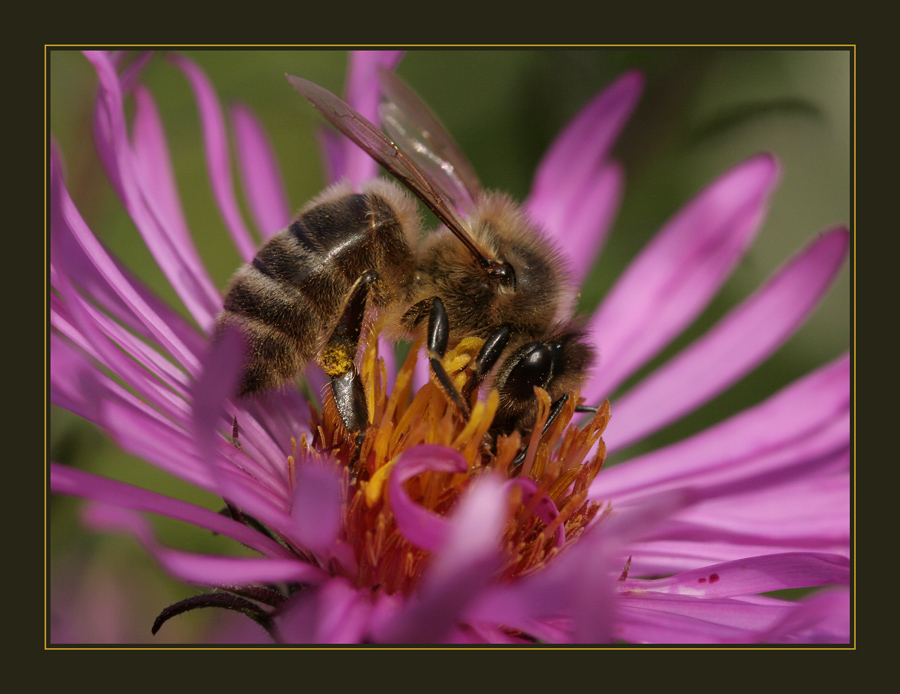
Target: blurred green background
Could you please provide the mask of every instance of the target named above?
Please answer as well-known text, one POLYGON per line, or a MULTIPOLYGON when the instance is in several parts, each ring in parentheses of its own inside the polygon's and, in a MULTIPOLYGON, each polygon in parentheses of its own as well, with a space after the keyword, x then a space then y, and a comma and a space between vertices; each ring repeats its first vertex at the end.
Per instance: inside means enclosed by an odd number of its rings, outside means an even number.
MULTIPOLYGON (((836 223, 852 224, 851 144, 851 55, 848 49, 662 49, 418 50, 408 52, 397 70, 434 109, 468 155, 486 187, 506 190, 520 200, 528 194, 532 173, 551 140, 582 105, 625 70, 638 67, 646 77, 645 92, 615 151, 627 174, 623 204, 601 258, 582 293, 581 310, 590 313, 621 271, 660 227, 709 181, 747 157, 764 150, 775 153, 782 164, 782 178, 758 240, 708 311, 651 368, 705 330, 818 232, 836 223)), ((155 638, 148 629, 158 611, 195 590, 168 579, 131 539, 82 533, 77 519, 80 502, 54 497, 51 507, 51 585, 54 611, 80 625, 74 631, 83 641, 167 643, 199 639, 218 616, 196 613, 170 621, 155 638)), ((285 82, 284 73, 298 74, 341 94, 347 62, 345 50, 203 50, 186 52, 211 78, 224 105, 240 100, 258 115, 276 149, 292 208, 300 207, 324 184, 316 138, 322 120, 285 82)), ((145 282, 173 305, 179 304, 104 177, 91 140, 91 116, 97 78, 87 60, 75 50, 51 50, 48 63, 49 127, 64 156, 68 189, 93 232, 145 282)), ((239 263, 210 192, 196 108, 184 75, 159 55, 144 68, 143 80, 155 94, 165 124, 188 224, 213 277, 222 288, 239 263)), ((851 337, 849 264, 812 318, 773 358, 718 399, 618 458, 682 438, 759 400, 848 349, 851 337)), ((170 479, 121 452, 103 433, 56 408, 50 410, 50 458, 216 508, 217 500, 170 479)), ((227 551, 233 544, 161 521, 157 526, 164 542, 204 552, 227 551)))

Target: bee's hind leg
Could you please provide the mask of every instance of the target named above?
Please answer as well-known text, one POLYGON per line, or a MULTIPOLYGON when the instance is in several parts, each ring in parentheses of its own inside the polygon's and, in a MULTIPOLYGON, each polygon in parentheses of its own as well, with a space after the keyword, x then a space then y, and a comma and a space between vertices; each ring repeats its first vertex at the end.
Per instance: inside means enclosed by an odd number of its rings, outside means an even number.
POLYGON ((331 380, 331 388, 336 408, 349 433, 357 433, 357 444, 361 445, 368 420, 368 411, 363 383, 355 364, 365 313, 367 298, 372 284, 380 278, 375 270, 364 273, 354 284, 342 314, 318 361, 331 380))

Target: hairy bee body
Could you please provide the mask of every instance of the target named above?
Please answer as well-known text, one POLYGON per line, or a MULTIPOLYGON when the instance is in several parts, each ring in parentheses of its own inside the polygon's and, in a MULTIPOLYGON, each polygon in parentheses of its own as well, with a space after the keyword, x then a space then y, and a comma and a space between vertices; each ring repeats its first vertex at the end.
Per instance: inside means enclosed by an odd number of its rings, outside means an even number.
MULTIPOLYGON (((570 306, 572 297, 563 258, 558 251, 526 217, 519 206, 503 195, 489 194, 479 199, 467 220, 471 226, 471 236, 493 257, 508 263, 515 269, 515 285, 488 280, 481 267, 473 263, 471 256, 450 231, 443 227, 428 236, 419 254, 415 292, 419 300, 438 295, 444 302, 452 332, 460 337, 471 335, 487 338, 491 328, 504 323, 514 324, 519 330, 539 329, 558 319, 570 306)), ((420 315, 412 314, 410 318, 418 319, 420 315)))
POLYGON ((232 279, 216 329, 236 326, 249 344, 238 393, 245 396, 288 382, 309 362, 316 360, 330 377, 333 399, 348 431, 363 434, 369 420, 364 390, 355 362, 363 326, 376 314, 383 315, 389 338, 427 334, 426 350, 432 377, 464 416, 469 414, 472 398, 483 383, 501 394, 492 430, 495 434, 532 427, 537 414, 535 388, 548 392, 557 414, 571 392, 579 388, 595 355, 579 322, 573 318, 574 296, 565 261, 554 245, 507 196, 485 193, 467 161, 427 107, 393 75, 382 74, 382 85, 389 94, 383 121, 403 148, 335 95, 308 81, 288 75, 288 80, 336 127, 387 169, 403 187, 383 179, 370 182, 357 193, 346 184, 331 187, 300 211, 287 229, 274 236, 232 279), (485 340, 471 367, 472 375, 460 393, 441 363, 446 350, 470 335, 485 340), (416 204, 406 191, 412 192, 443 224, 420 242, 421 229, 416 204))
POLYGON ((569 321, 575 297, 565 259, 556 247, 516 204, 505 195, 487 194, 479 199, 467 219, 472 236, 491 256, 511 265, 515 270, 514 285, 489 280, 455 236, 445 226, 430 234, 419 251, 415 283, 412 289, 412 306, 401 320, 407 333, 416 333, 430 308, 429 298, 437 296, 442 300, 450 327, 449 346, 453 346, 461 339, 472 336, 489 339, 501 325, 509 326, 510 338, 500 364, 486 379, 487 388, 498 388, 500 395, 494 430, 507 432, 517 427, 526 428, 532 424, 536 411, 532 379, 522 377, 530 364, 523 350, 536 343, 560 345, 552 372, 542 379, 552 400, 581 387, 593 357, 593 349, 581 339, 584 332, 569 321))
POLYGON ((220 331, 230 325, 239 328, 249 343, 238 394, 247 395, 280 385, 293 378, 308 363, 320 356, 339 319, 354 284, 365 272, 375 270, 381 278, 371 286, 369 298, 376 309, 406 302, 415 277, 415 248, 421 231, 414 202, 395 185, 384 181, 373 181, 356 194, 345 183, 329 188, 298 213, 288 228, 275 235, 261 248, 252 262, 241 267, 231 280, 218 323, 220 331))

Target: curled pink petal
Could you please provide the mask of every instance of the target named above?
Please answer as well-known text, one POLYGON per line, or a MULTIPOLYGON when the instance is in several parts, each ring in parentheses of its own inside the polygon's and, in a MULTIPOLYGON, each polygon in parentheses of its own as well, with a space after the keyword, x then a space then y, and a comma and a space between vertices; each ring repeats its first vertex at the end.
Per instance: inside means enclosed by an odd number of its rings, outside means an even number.
POLYGON ((63 182, 58 159, 51 156, 50 199, 50 222, 51 240, 54 245, 51 257, 58 263, 65 263, 70 258, 81 261, 86 258, 93 266, 93 271, 87 277, 94 277, 105 284, 109 293, 114 293, 117 302, 132 314, 143 318, 143 326, 157 341, 190 370, 198 365, 197 355, 165 318, 158 315, 142 293, 131 282, 90 231, 71 200, 63 182))
POLYGON ((505 490, 503 485, 491 475, 485 475, 460 502, 458 509, 446 526, 444 542, 424 578, 421 589, 404 608, 398 610, 392 619, 375 638, 380 641, 396 643, 436 643, 442 641, 460 619, 467 606, 476 600, 481 590, 488 585, 493 574, 499 567, 500 557, 498 551, 500 533, 506 518, 505 490))
POLYGON ((408 497, 403 487, 403 483, 415 476, 427 471, 455 473, 462 473, 468 471, 468 464, 459 452, 449 447, 431 444, 424 444, 403 453, 398 459, 390 476, 389 488, 391 507, 399 528, 405 537, 416 546, 433 551, 438 551, 446 540, 449 529, 446 519, 423 508, 408 497))
MULTIPOLYGON (((140 149, 137 157, 131 146, 126 126, 122 88, 114 66, 104 52, 86 52, 87 56, 97 71, 100 89, 98 93, 95 117, 98 153, 119 196, 160 268, 200 325, 206 328, 210 326, 215 304, 216 292, 196 255, 184 241, 178 230, 179 218, 172 215, 171 205, 166 205, 165 184, 155 181, 142 172, 145 164, 161 166, 163 160, 147 161, 145 150, 147 137, 156 137, 162 132, 158 127, 150 125, 154 117, 145 98, 139 101, 141 125, 136 132, 140 149)), ((165 177, 169 172, 157 171, 165 177)))

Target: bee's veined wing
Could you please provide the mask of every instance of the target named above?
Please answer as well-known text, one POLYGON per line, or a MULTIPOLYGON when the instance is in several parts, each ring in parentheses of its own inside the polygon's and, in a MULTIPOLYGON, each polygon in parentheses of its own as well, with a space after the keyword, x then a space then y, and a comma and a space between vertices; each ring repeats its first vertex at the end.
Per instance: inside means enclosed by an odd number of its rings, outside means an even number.
POLYGON ((484 268, 497 265, 471 236, 466 223, 449 200, 448 195, 407 157, 382 131, 347 104, 329 91, 305 79, 291 75, 285 75, 290 84, 316 107, 330 123, 362 148, 420 199, 470 251, 484 268))
POLYGON ((438 118, 422 99, 402 80, 390 70, 383 68, 378 73, 385 100, 380 107, 382 127, 397 146, 441 187, 457 208, 464 212, 470 211, 481 191, 481 185, 470 163, 438 118))

